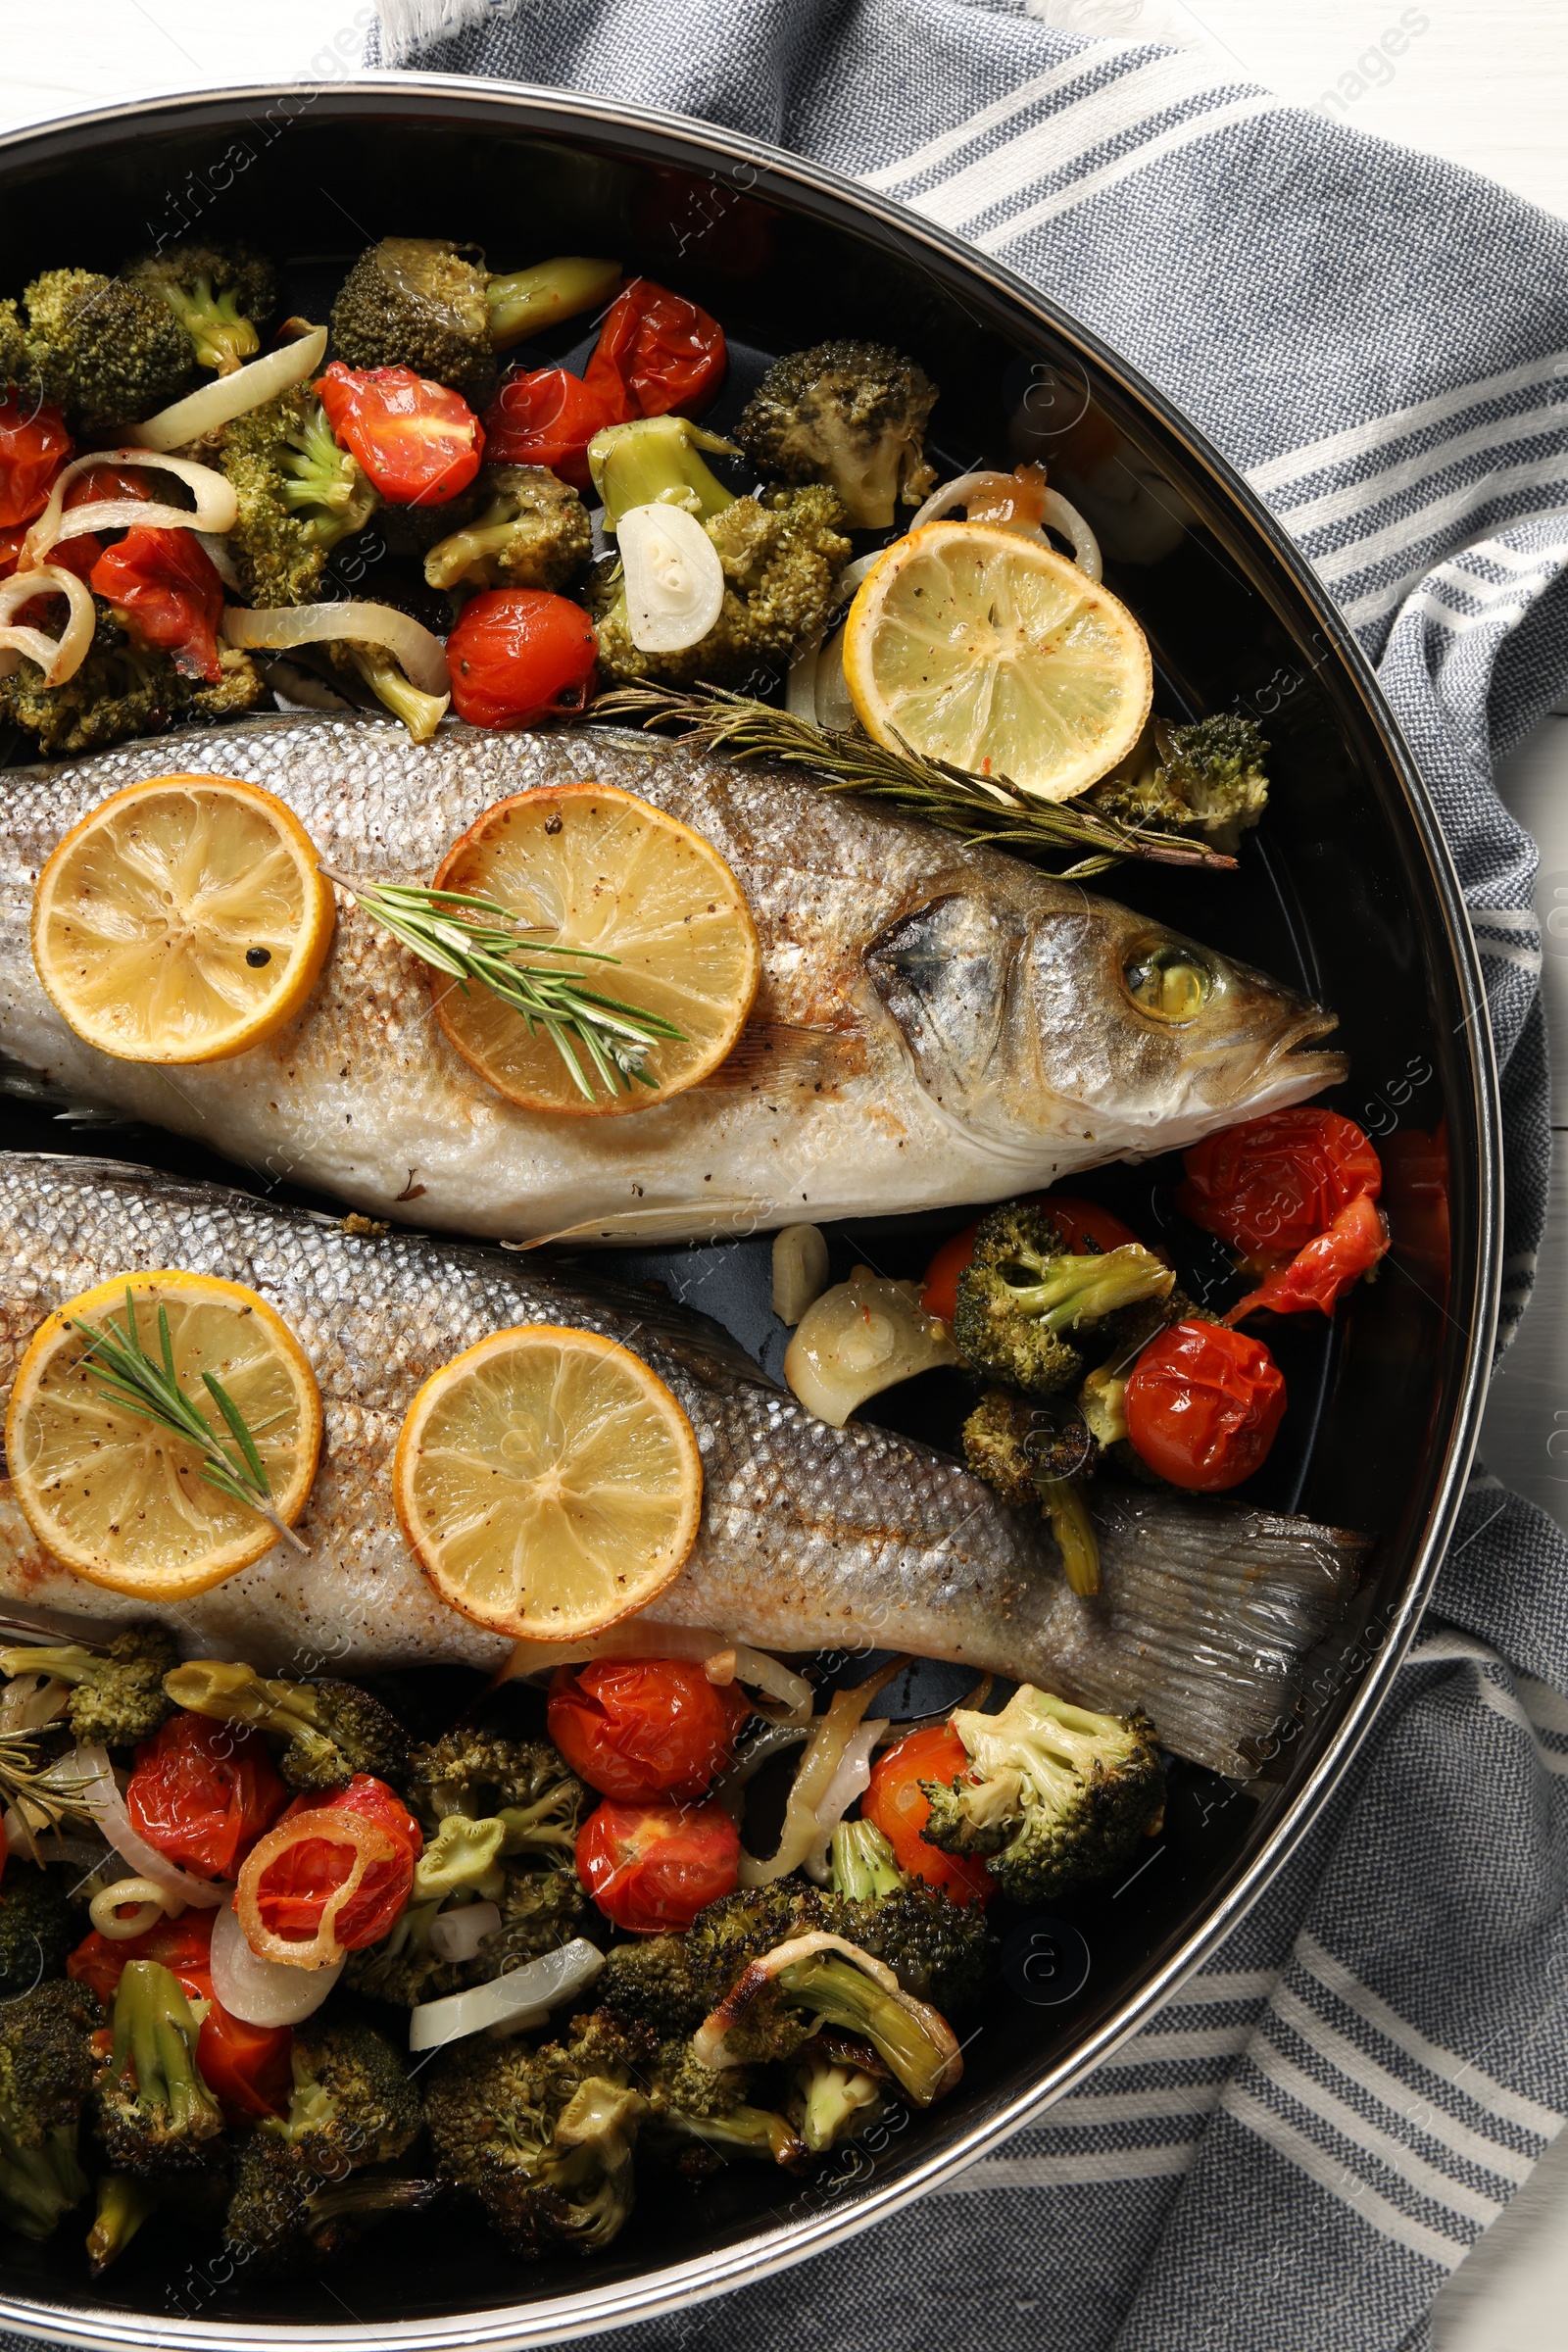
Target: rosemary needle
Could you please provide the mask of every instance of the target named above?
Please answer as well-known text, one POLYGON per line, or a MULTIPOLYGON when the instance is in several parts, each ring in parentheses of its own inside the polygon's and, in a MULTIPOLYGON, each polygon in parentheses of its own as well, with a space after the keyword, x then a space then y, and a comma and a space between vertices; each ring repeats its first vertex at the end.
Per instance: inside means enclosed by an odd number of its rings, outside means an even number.
POLYGON ((579 974, 584 963, 617 964, 620 959, 604 952, 550 943, 499 902, 469 894, 408 884, 369 884, 321 864, 322 876, 351 893, 373 918, 424 961, 454 977, 465 990, 480 985, 520 1015, 530 1031, 543 1030, 555 1045, 579 1092, 591 1102, 595 1094, 579 1054, 612 1095, 639 1083, 658 1091, 647 1067, 648 1053, 660 1041, 684 1042, 684 1032, 666 1018, 593 990, 579 974), (524 953, 567 959, 559 965, 516 960, 524 953))
POLYGON ((1004 780, 983 779, 909 752, 894 753, 857 734, 829 732, 785 710, 725 689, 704 685, 691 693, 633 684, 602 695, 593 703, 594 717, 639 718, 645 727, 678 726, 703 747, 743 759, 767 759, 812 770, 820 787, 889 802, 907 813, 966 838, 1024 856, 1056 856, 1073 848, 1091 853, 1060 870, 1060 879, 1086 879, 1128 858, 1224 869, 1234 868, 1236 860, 1176 833, 1130 825, 1076 804, 1036 801, 1004 780))
POLYGON ((227 1429, 233 1449, 221 1441, 199 1406, 181 1391, 176 1373, 167 1309, 160 1300, 157 1311, 161 1363, 148 1353, 137 1331, 132 1291, 127 1283, 123 1333, 111 1314, 100 1328, 72 1317, 71 1326, 89 1343, 82 1355, 103 1397, 187 1440, 202 1456, 201 1476, 218 1491, 259 1512, 303 1555, 309 1548, 277 1513, 270 1500, 270 1486, 252 1432, 227 1391, 214 1374, 203 1370, 201 1377, 227 1429))

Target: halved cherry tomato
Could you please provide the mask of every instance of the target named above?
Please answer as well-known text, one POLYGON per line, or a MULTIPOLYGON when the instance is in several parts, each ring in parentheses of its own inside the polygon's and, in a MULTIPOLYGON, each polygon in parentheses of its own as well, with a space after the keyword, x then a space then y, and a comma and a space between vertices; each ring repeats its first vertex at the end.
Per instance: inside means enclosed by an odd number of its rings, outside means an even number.
POLYGON ((1174 1192, 1175 1206, 1190 1220, 1242 1250, 1292 1253, 1328 1227, 1348 1201, 1362 1195, 1377 1200, 1383 1177, 1378 1155, 1364 1132, 1347 1117, 1320 1107, 1300 1105, 1269 1113, 1207 1138, 1184 1154, 1185 1179, 1174 1192))
POLYGON ((208 554, 190 530, 137 527, 107 549, 93 565, 88 582, 94 593, 108 601, 131 635, 145 646, 168 651, 180 673, 216 682, 222 676, 216 637, 223 612, 223 583, 208 554))
MULTIPOLYGON (((339 1808, 361 1814, 388 1833, 398 1851, 395 1859, 371 1863, 357 1893, 338 1915, 332 1933, 345 1951, 365 1947, 387 1934, 407 1903, 412 1888, 414 1865, 423 1847, 422 1831, 387 1784, 360 1773, 345 1787, 324 1795, 301 1794, 278 1818, 279 1829, 300 1817, 339 1808)), ((351 1849, 321 1835, 304 1837, 273 1858, 261 1875, 256 1903, 265 1928, 288 1940, 313 1941, 328 1897, 348 1879, 355 1860, 351 1849)))
POLYGON ((1315 1308, 1331 1316, 1340 1298, 1370 1271, 1390 1247, 1386 1220, 1369 1196, 1360 1195, 1342 1209, 1327 1230, 1306 1244, 1292 1260, 1266 1274, 1259 1288, 1243 1298, 1223 1319, 1233 1325, 1261 1308, 1284 1314, 1315 1308))
POLYGON ((861 1803, 861 1814, 887 1837, 901 1870, 941 1889, 959 1905, 986 1901, 996 1892, 996 1882, 983 1862, 972 1856, 948 1854, 925 1840, 922 1835, 931 1807, 921 1788, 922 1781, 949 1784, 968 1767, 968 1755, 961 1740, 950 1725, 940 1725, 906 1735, 877 1760, 861 1803))
MULTIPOLYGON (((1082 1255, 1088 1242, 1105 1251, 1138 1242, 1139 1237, 1109 1210, 1092 1201, 1047 1194, 1026 1197, 1030 1204, 1043 1206, 1057 1226, 1070 1252, 1082 1255)), ((926 1312, 951 1323, 956 1311, 956 1282, 972 1260, 977 1222, 951 1238, 932 1258, 924 1278, 921 1302, 926 1312)), ((1151 1244, 1154 1254, 1169 1262, 1163 1247, 1151 1244)))
POLYGON ((13 389, 0 403, 0 526, 7 527, 29 521, 43 512, 55 472, 73 454, 74 444, 58 408, 34 405, 13 389))
POLYGON ((582 608, 562 597, 542 590, 484 590, 469 600, 448 638, 447 653, 453 702, 460 717, 475 726, 508 727, 530 725, 547 716, 579 713, 586 706, 598 650, 592 621, 582 608))
POLYGON ((1141 1459, 1172 1485, 1194 1492, 1222 1492, 1250 1477, 1266 1458, 1283 1417, 1287 1400, 1285 1379, 1264 1344, 1221 1325, 1191 1321, 1174 1325, 1154 1339, 1140 1357, 1126 1386, 1125 1406, 1129 1441, 1141 1459))
POLYGON ((283 1811, 288 1793, 259 1734, 180 1710, 169 1718, 154 1738, 137 1746, 124 1801, 136 1834, 172 1861, 201 1877, 232 1879, 250 1848, 283 1811))
POLYGON ((596 350, 585 371, 585 386, 613 400, 619 386, 626 416, 655 416, 671 413, 694 417, 711 403, 722 382, 727 363, 724 333, 716 321, 699 307, 646 277, 628 282, 606 316, 596 350))
POLYGON ((737 1733, 751 1711, 749 1702, 737 1685, 715 1686, 695 1661, 654 1658, 646 1660, 608 1659, 558 1669, 552 1681, 547 1717, 549 1735, 574 1772, 593 1788, 622 1801, 661 1796, 690 1799, 704 1794, 718 1772, 733 1760, 737 1733))
POLYGON ((502 382, 484 413, 483 424, 492 464, 542 466, 582 493, 589 493, 592 486, 586 451, 595 434, 611 424, 627 421, 637 414, 617 376, 611 373, 591 384, 560 368, 513 371, 502 382))
POLYGON ((354 371, 335 360, 315 385, 338 445, 350 451, 380 495, 393 505, 445 505, 469 484, 478 470, 486 436, 479 419, 457 391, 420 377, 404 366, 354 371))
POLYGON ((259 2027, 234 2017, 218 2002, 211 1984, 210 1947, 215 1912, 189 1911, 178 1920, 164 1920, 137 1936, 114 1941, 94 1930, 67 1958, 66 1973, 71 1980, 88 1984, 108 2007, 113 2003, 124 1966, 133 1959, 152 1959, 169 1968, 186 1992, 210 2004, 200 2030, 196 2061, 204 2080, 222 2104, 229 2121, 286 2113, 291 2098, 291 2029, 259 2027))
POLYGON ((613 1924, 635 1935, 685 1931, 705 1906, 732 1890, 737 1881, 740 1847, 738 1829, 723 1805, 713 1802, 692 1806, 669 1803, 626 1803, 607 1798, 585 1822, 576 1842, 575 1857, 579 1879, 597 1905, 613 1924))

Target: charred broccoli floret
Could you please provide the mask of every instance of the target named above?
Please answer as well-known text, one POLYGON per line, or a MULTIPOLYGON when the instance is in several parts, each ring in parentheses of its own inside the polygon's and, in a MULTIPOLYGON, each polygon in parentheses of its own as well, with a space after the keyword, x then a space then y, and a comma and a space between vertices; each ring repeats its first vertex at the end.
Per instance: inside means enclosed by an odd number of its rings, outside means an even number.
POLYGON ((826 2026, 866 2041, 911 2100, 924 2107, 954 2087, 962 2074, 959 2047, 950 2026, 935 2008, 905 1991, 890 1969, 849 1938, 829 1941, 808 1936, 787 1942, 748 1965, 724 1998, 705 2020, 694 2038, 695 2053, 705 2064, 764 2063, 796 2054, 808 2037, 826 2026))
POLYGON ((982 1854, 1007 1896, 1023 1906, 1036 1906, 1123 1865, 1142 1838, 1156 1832, 1164 1811, 1164 1776, 1152 1725, 1140 1713, 1128 1718, 1091 1712, 1023 1684, 998 1716, 959 1710, 951 1719, 968 1753, 968 1766, 949 1785, 921 1783, 932 1809, 922 1836, 947 1852, 982 1854))
POLYGON ((1083 1359, 1064 1335, 1085 1324, 1095 1324, 1136 1302, 1168 1295, 1175 1283, 1172 1271, 1140 1244, 1128 1244, 1109 1251, 1073 1254, 1045 1208, 1016 1201, 992 1211, 978 1224, 972 1260, 959 1277, 953 1332, 956 1345, 971 1366, 1028 1392, 1049 1396, 1082 1377, 1083 1359))
POLYGON ((200 366, 228 375, 260 349, 260 330, 269 319, 275 304, 275 277, 270 263, 247 249, 185 244, 173 246, 129 265, 126 274, 132 282, 156 288, 187 334, 200 366))
POLYGON ((247 2279, 309 2275, 378 2220, 423 2211, 446 2192, 440 2180, 369 2174, 323 2178, 312 2172, 280 2136, 258 2130, 243 2142, 235 2159, 233 2184, 223 2222, 223 2250, 233 2261, 245 2263, 247 2279))
POLYGON ((584 1931, 591 1909, 572 1865, 515 1866, 504 1858, 498 1904, 502 1924, 482 1938, 472 1958, 465 1961, 444 1960, 432 1948, 430 1938, 435 1922, 458 1898, 412 1899, 384 1941, 350 1954, 345 1982, 367 1997, 395 2006, 412 2007, 492 1980, 562 1945, 584 1931))
POLYGON ((0 2005, 63 1972, 67 1955, 81 1936, 80 1919, 71 1897, 75 1871, 29 1865, 14 1850, 0 1887, 0 2005))
POLYGON ((894 522, 896 505, 918 506, 935 486, 936 475, 923 454, 923 436, 938 393, 921 368, 886 346, 841 339, 782 357, 769 368, 734 431, 737 441, 763 470, 793 482, 826 482, 837 494, 852 526, 883 529, 894 522))
POLYGON ((649 2104, 635 2083, 652 2056, 651 2040, 597 2013, 573 2021, 568 2041, 531 2049, 520 2040, 470 2039, 461 2043, 431 2069, 424 2109, 440 2175, 477 2197, 486 2217, 511 2251, 527 2259, 567 2246, 588 2253, 611 2243, 631 2211, 634 2191, 632 2158, 637 2130, 649 2104))
POLYGON ((174 1706, 220 1721, 243 1724, 287 1740, 278 1762, 282 1778, 297 1790, 324 1790, 344 1786, 358 1773, 400 1785, 409 1768, 409 1741, 401 1726, 380 1702, 355 1684, 328 1679, 306 1684, 261 1678, 250 1665, 200 1659, 174 1667, 164 1676, 163 1691, 174 1706))
POLYGON ((74 422, 95 432, 145 420, 189 390, 195 373, 192 341, 157 287, 134 277, 113 278, 81 269, 46 271, 24 290, 30 344, 38 354, 53 396, 61 399, 74 422))
POLYGON ((316 2017, 295 2028, 292 2050, 293 2090, 287 2118, 260 2126, 280 2135, 309 2171, 324 2178, 339 2178, 357 2166, 389 2161, 407 2152, 422 2126, 419 2096, 393 2045, 368 2023, 338 2013, 330 2018, 316 2017))
POLYGON ((67 1716, 79 1743, 130 1746, 152 1736, 167 1718, 173 1704, 164 1693, 163 1677, 177 1663, 178 1649, 172 1638, 163 1626, 150 1624, 131 1626, 95 1649, 79 1644, 21 1646, 0 1651, 0 1672, 9 1677, 36 1671, 72 1686, 67 1716))
POLYGON ((962 1447, 967 1466, 1008 1501, 1019 1506, 1038 1505, 1046 1514, 1062 1555, 1064 1570, 1072 1590, 1087 1596, 1100 1589, 1099 1542, 1079 1482, 1097 1467, 1099 1450, 1080 1408, 1056 1397, 1038 1404, 1009 1391, 990 1390, 962 1425, 962 1447))
POLYGON ((869 2044, 828 2030, 806 2044, 796 2060, 789 2113, 808 2153, 821 2154, 863 2132, 880 2119, 886 2105, 886 2087, 894 2079, 869 2044))
POLYGON ((199 2029, 181 1985, 169 1969, 154 1960, 138 1959, 126 1963, 113 2004, 113 2049, 94 2085, 94 2119, 98 2135, 113 2167, 143 2177, 202 2168, 224 2126, 220 2106, 201 2075, 195 2052, 199 2029))
POLYGON ((574 1853, 577 1833, 596 1800, 549 1742, 509 1740, 481 1732, 458 1731, 413 1750, 407 1791, 408 1803, 430 1835, 450 1813, 463 1813, 475 1820, 499 1815, 505 1826, 507 1853, 565 1856, 574 1853))
POLYGON ((65 388, 60 372, 45 345, 29 335, 16 299, 0 299, 0 392, 14 386, 21 390, 29 407, 34 403, 61 401, 65 388))
POLYGON ((456 389, 476 406, 484 400, 495 378, 487 298, 488 278, 480 256, 444 238, 387 237, 362 254, 340 289, 330 315, 335 355, 353 369, 404 366, 420 375, 456 389))
POLYGON ((1167 830, 1196 829, 1232 852, 1242 832, 1256 824, 1268 800, 1268 782, 1264 764, 1269 746, 1255 721, 1235 712, 1223 712, 1202 721, 1179 726, 1154 718, 1123 763, 1090 789, 1083 801, 1124 823, 1167 830))
POLYGON ((507 586, 559 592, 588 562, 592 552, 592 528, 579 493, 544 466, 518 466, 487 467, 478 482, 488 501, 471 522, 440 540, 424 559, 424 577, 430 586, 444 591, 461 583, 486 588, 507 586))
POLYGON ((305 387, 295 387, 224 426, 218 461, 235 492, 238 514, 228 541, 246 598, 255 607, 272 607, 317 601, 329 553, 340 541, 362 528, 379 505, 378 496, 351 453, 338 448, 318 400, 305 387))
POLYGON ((649 2102, 649 2129, 686 2146, 676 2165, 690 2177, 710 2171, 721 2160, 742 2157, 798 2167, 808 2151, 788 2115, 754 2101, 751 2071, 743 2067, 710 2068, 699 2060, 688 2038, 662 2043, 637 2080, 649 2102))
POLYGON ((42 686, 42 671, 24 656, 9 678, 0 679, 0 715, 37 737, 40 754, 50 758, 88 752, 129 738, 160 733, 186 720, 226 718, 253 709, 265 694, 264 682, 247 654, 233 647, 220 647, 220 678, 214 684, 180 675, 168 655, 135 646, 100 607, 100 625, 82 665, 70 680, 52 689, 42 686))
POLYGON ((93 2082, 90 2036, 101 2021, 100 2005, 88 1987, 52 1980, 0 2005, 0 2223, 30 2238, 47 2238, 64 2214, 85 2197, 89 2184, 78 2158, 79 2118, 93 2082))

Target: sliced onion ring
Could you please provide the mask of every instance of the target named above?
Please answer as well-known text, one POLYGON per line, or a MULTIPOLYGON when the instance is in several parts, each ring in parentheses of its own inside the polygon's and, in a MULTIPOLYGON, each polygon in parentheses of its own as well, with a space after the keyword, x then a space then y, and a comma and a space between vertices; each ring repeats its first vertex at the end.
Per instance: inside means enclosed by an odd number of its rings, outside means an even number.
POLYGON ((314 1970, 331 1967, 344 1958, 346 1949, 337 1942, 334 1931, 338 1916, 357 1892, 373 1863, 395 1862, 405 1850, 380 1824, 344 1807, 318 1807, 279 1823, 253 1847, 241 1870, 234 1898, 236 1913, 252 1951, 262 1958, 295 1968, 314 1970), (269 1867, 295 1844, 314 1839, 353 1849, 354 1862, 348 1878, 325 1898, 315 1936, 308 1942, 283 1937, 267 1927, 260 1914, 260 1884, 269 1867))
POLYGON ((803 1865, 808 1877, 825 1886, 831 1881, 830 1844, 832 1833, 851 1805, 867 1788, 871 1775, 871 1755, 889 1727, 887 1719, 871 1719, 860 1722, 845 1744, 826 1790, 816 1808, 816 1836, 803 1865))
POLYGON ((441 1961, 466 1962, 475 1957, 480 1943, 502 1926, 502 1915, 497 1904, 487 1899, 446 1908, 432 1921, 429 1932, 429 1948, 441 1961))
POLYGON ((54 478, 47 506, 28 529, 19 562, 24 565, 41 561, 58 541, 90 530, 128 527, 185 527, 208 532, 227 532, 237 517, 237 498, 231 485, 218 469, 186 459, 153 454, 142 448, 123 447, 88 453, 73 461, 54 478), (155 468, 172 474, 192 490, 196 503, 192 510, 178 510, 126 499, 103 500, 66 512, 65 495, 74 480, 98 466, 123 470, 135 467, 155 468))
POLYGON ((574 1995, 597 1976, 605 1964, 603 1952, 580 1936, 479 1986, 412 2009, 409 2046, 412 2051, 431 2049, 486 2029, 514 2030, 544 2021, 551 2007, 574 1995))
POLYGON ((316 373, 326 350, 327 328, 315 325, 297 339, 277 347, 207 384, 131 429, 130 438, 144 450, 166 452, 196 440, 316 373))
POLYGON ((99 1890, 88 1905, 92 1927, 109 1941, 128 1940, 146 1932, 166 1918, 178 1915, 186 1906, 182 1900, 146 1877, 123 1878, 99 1890), (121 1916, 126 1905, 135 1906, 128 1918, 121 1916))
POLYGON ((445 697, 451 690, 445 650, 440 640, 402 611, 378 603, 342 601, 274 609, 226 608, 222 631, 229 645, 250 649, 288 651, 304 645, 338 640, 384 646, 398 662, 412 684, 425 694, 445 697))
POLYGON ((738 1883, 743 1889, 770 1884, 800 1867, 816 1846, 820 1831, 817 1808, 823 1806, 850 1742, 875 1695, 910 1662, 901 1653, 853 1690, 835 1691, 824 1714, 817 1720, 791 1788, 777 1850, 772 1857, 760 1860, 743 1847, 739 1858, 738 1883))
POLYGON ((101 1834, 134 1871, 196 1908, 215 1908, 224 1900, 225 1887, 190 1876, 144 1840, 133 1829, 104 1746, 79 1746, 57 1767, 61 1778, 80 1785, 80 1802, 90 1811, 101 1834))
POLYGON ((297 2024, 314 2013, 331 1993, 346 1964, 346 1955, 330 1965, 307 1971, 265 1958, 253 1951, 230 1900, 220 1909, 214 1923, 211 1946, 213 1989, 223 2009, 243 2022, 269 2028, 297 2024))
POLYGON ((1047 490, 1044 503, 1044 519, 1070 542, 1073 549, 1073 560, 1089 578, 1098 581, 1102 577, 1102 559, 1097 537, 1082 514, 1055 490, 1047 490))
POLYGON ((41 564, 0 581, 0 674, 9 674, 24 654, 41 668, 45 688, 58 687, 76 673, 91 645, 97 614, 89 589, 76 575, 61 567, 41 564), (64 594, 70 607, 66 628, 58 639, 31 625, 10 625, 10 615, 35 595, 64 594))

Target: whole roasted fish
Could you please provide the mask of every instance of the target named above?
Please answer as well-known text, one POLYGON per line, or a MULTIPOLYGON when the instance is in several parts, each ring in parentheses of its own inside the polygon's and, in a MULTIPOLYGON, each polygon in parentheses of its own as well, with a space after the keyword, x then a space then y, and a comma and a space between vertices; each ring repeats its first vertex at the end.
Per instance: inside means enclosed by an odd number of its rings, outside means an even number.
MULTIPOLYGON (((1095 1707, 1145 1707, 1173 1750, 1241 1776, 1293 1708, 1297 1672, 1353 1586, 1359 1540, 1309 1523, 1155 1493, 1097 1501, 1103 1589, 1092 1601, 1073 1595, 1044 1521, 1008 1507, 959 1466, 912 1441, 869 1426, 827 1427, 771 1385, 717 1326, 647 1294, 438 1238, 354 1236, 333 1220, 106 1161, 0 1152, 0 1390, 8 1389, 26 1338, 62 1300, 119 1273, 172 1266, 243 1281, 272 1301, 308 1349, 323 1395, 325 1437, 321 1468, 300 1526, 310 1557, 282 1545, 210 1592, 161 1611, 190 1653, 240 1655, 267 1669, 297 1673, 449 1660, 499 1666, 512 1646, 442 1603, 403 1543, 391 1501, 390 1469, 399 1427, 416 1387, 441 1364, 493 1330, 534 1321, 585 1327, 630 1346, 670 1386, 692 1421, 705 1464, 704 1521, 693 1556, 650 1613, 765 1646, 900 1648, 1045 1684, 1095 1707)), ((0 1601, 104 1622, 148 1615, 147 1606, 83 1582, 39 1551, 7 1487, 0 1489, 0 1601)))
POLYGON ((1122 977, 1130 962, 1185 944, 1150 920, 1010 858, 791 778, 611 730, 517 736, 445 728, 420 748, 395 723, 324 717, 264 719, 121 747, 77 764, 7 772, 0 817, 0 1051, 67 1091, 197 1139, 252 1169, 319 1188, 371 1214, 495 1237, 662 1240, 998 1199, 1095 1163, 1160 1152, 1244 1117, 1302 1099, 1345 1076, 1343 1055, 1308 1050, 1336 1025, 1324 1010, 1206 949, 1194 951, 1212 984, 1195 1018, 1176 1024, 1135 1005, 1122 977), (41 992, 27 943, 33 882, 63 833, 115 789, 177 771, 215 772, 261 784, 288 803, 333 866, 368 880, 428 880, 448 847, 487 807, 517 790, 589 778, 619 785, 669 811, 710 840, 737 873, 760 931, 764 975, 752 1021, 730 1059, 702 1087, 639 1113, 588 1120, 529 1113, 501 1098, 456 1054, 432 1017, 428 972, 358 909, 342 912, 331 961, 302 1016, 254 1049, 218 1064, 166 1070, 114 1059, 76 1040, 41 992))

